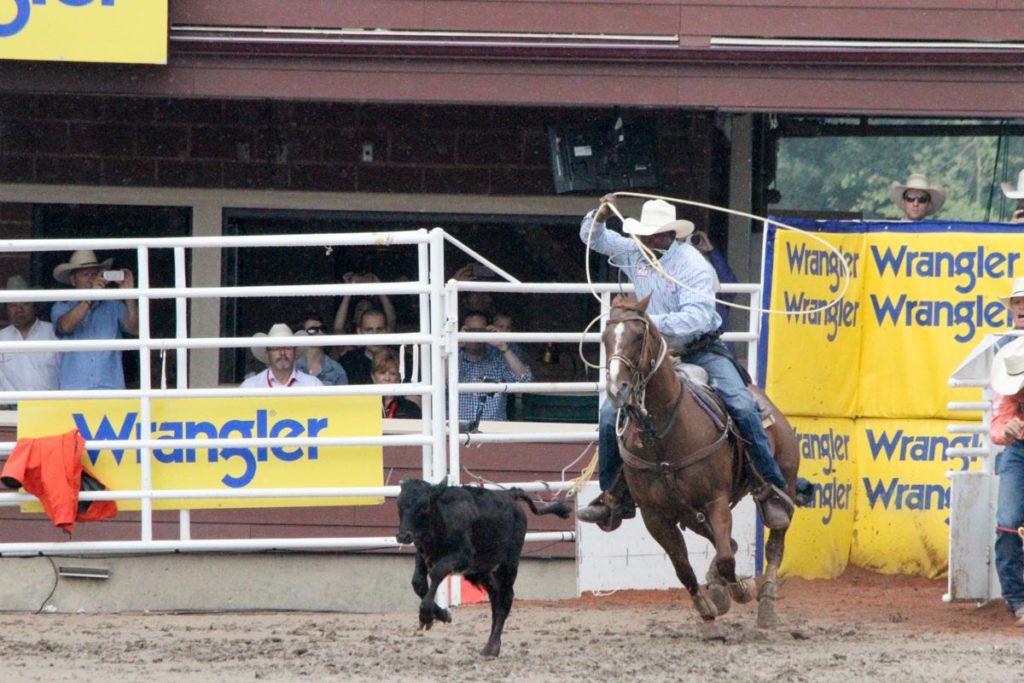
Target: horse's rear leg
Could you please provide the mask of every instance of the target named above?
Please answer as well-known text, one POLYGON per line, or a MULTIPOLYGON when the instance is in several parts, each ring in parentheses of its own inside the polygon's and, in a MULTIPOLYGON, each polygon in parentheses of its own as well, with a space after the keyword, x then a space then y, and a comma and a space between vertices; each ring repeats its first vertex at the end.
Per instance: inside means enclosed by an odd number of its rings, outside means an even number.
POLYGON ((784 552, 786 529, 770 530, 766 545, 766 557, 767 565, 758 595, 758 626, 762 628, 768 628, 777 624, 777 618, 775 608, 777 594, 778 572, 784 552))
POLYGON ((643 515, 644 524, 655 540, 666 552, 680 581, 690 594, 694 605, 704 625, 703 638, 721 638, 715 619, 717 612, 705 589, 701 587, 689 561, 684 537, 677 524, 662 518, 653 511, 643 515))

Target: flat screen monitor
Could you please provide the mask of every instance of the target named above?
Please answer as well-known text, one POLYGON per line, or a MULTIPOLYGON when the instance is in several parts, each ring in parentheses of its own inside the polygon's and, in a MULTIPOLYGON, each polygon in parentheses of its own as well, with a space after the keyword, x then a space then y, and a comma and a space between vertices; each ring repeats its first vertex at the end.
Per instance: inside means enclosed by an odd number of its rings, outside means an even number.
POLYGON ((631 119, 616 118, 592 123, 548 126, 548 134, 552 168, 556 194, 579 192, 601 192, 655 187, 658 183, 656 129, 653 120, 642 118, 631 119))

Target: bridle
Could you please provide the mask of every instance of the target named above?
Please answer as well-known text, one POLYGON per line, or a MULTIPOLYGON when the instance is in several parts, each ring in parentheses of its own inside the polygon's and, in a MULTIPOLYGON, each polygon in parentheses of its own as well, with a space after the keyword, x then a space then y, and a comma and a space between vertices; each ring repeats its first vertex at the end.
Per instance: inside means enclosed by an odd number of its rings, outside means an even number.
POLYGON ((645 375, 642 367, 644 358, 648 356, 648 341, 651 337, 650 330, 651 321, 644 316, 630 316, 609 321, 609 325, 630 322, 638 322, 643 325, 642 340, 641 348, 635 363, 630 359, 620 353, 615 353, 608 357, 609 366, 615 359, 624 364, 631 373, 631 383, 636 387, 628 405, 638 410, 642 416, 647 414, 645 403, 647 385, 665 359, 668 353, 668 346, 663 336, 659 337, 661 341, 661 349, 656 360, 652 357, 650 361, 650 370, 645 375))
MULTIPOLYGON (((673 428, 679 413, 679 407, 688 389, 685 382, 680 387, 679 393, 666 424, 661 430, 656 430, 646 407, 646 390, 648 384, 668 354, 668 345, 664 338, 659 336, 661 343, 661 350, 656 359, 650 359, 651 370, 643 374, 643 359, 648 356, 647 342, 650 337, 650 320, 642 316, 630 316, 609 321, 609 324, 634 321, 644 324, 643 341, 636 363, 619 353, 613 354, 608 358, 609 366, 612 360, 617 360, 625 365, 632 374, 631 381, 636 387, 627 404, 618 410, 627 412, 627 420, 616 419, 616 436, 621 439, 628 428, 629 418, 635 419, 642 427, 644 445, 661 451, 659 443, 673 428)), ((681 459, 670 462, 650 462, 630 454, 624 450, 620 452, 625 464, 635 468, 658 472, 667 475, 696 463, 709 455, 727 440, 732 419, 728 419, 718 438, 713 442, 681 459)))

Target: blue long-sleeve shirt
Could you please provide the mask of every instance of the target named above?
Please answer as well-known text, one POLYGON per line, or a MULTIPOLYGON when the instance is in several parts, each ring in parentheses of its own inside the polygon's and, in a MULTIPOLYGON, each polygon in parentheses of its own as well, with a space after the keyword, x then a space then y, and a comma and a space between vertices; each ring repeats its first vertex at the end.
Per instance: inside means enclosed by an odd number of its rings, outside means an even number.
POLYGON ((593 250, 609 256, 612 264, 622 269, 634 284, 638 300, 652 294, 646 313, 672 348, 681 348, 703 335, 719 329, 722 321, 715 309, 713 268, 697 249, 685 242, 674 241, 659 260, 666 272, 686 287, 681 287, 654 270, 631 238, 625 237, 607 229, 604 223, 598 223, 592 220, 596 211, 591 211, 583 218, 580 233, 581 240, 586 244, 590 233, 590 245, 593 250))

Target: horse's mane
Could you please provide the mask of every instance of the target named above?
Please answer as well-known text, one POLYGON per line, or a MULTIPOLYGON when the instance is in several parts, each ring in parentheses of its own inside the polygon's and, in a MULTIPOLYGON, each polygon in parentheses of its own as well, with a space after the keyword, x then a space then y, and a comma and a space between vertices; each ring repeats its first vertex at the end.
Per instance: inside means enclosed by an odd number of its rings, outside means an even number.
POLYGON ((637 301, 618 296, 611 302, 610 311, 615 311, 617 308, 623 311, 636 313, 641 317, 646 318, 646 311, 648 300, 637 301))

